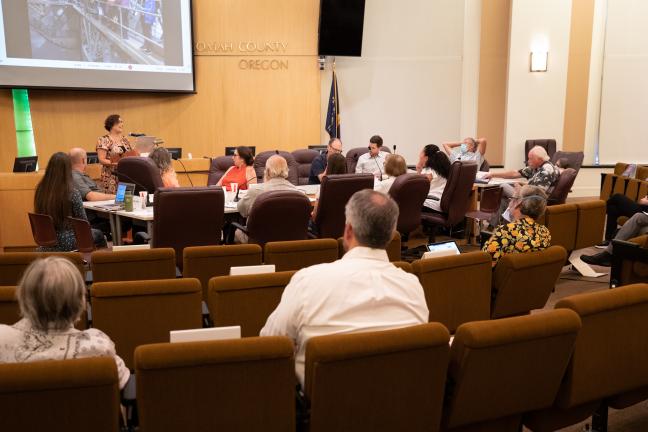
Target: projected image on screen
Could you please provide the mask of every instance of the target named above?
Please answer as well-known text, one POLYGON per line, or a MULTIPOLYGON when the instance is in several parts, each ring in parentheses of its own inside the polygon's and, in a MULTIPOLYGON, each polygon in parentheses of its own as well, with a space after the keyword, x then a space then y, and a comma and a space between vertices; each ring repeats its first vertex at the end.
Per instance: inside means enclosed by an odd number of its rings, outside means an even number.
POLYGON ((101 88, 114 89, 143 89, 181 91, 193 91, 193 81, 191 26, 191 0, 0 0, 0 84, 22 86, 101 88))

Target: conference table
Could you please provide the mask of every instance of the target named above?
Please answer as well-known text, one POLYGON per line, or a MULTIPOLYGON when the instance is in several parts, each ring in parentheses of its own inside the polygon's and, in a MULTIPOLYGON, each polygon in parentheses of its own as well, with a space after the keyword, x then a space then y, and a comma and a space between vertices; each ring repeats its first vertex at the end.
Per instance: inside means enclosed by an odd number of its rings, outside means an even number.
MULTIPOLYGON (((127 211, 123 209, 113 209, 109 207, 114 204, 114 200, 100 201, 86 201, 83 203, 84 209, 91 210, 104 215, 108 218, 113 239, 113 244, 118 246, 123 245, 121 224, 122 218, 126 218, 139 221, 146 223, 147 231, 148 235, 152 238, 154 217, 154 206, 142 207, 140 196, 133 196, 133 211, 127 211)), ((225 192, 224 215, 234 215, 238 214, 237 204, 234 200, 235 194, 231 192, 225 192)), ((308 196, 312 204, 318 200, 314 197, 319 192, 319 185, 303 185, 296 188, 302 191, 308 196)), ((240 198, 248 192, 242 190, 238 192, 240 198)), ((261 184, 257 187, 262 187, 261 184)))

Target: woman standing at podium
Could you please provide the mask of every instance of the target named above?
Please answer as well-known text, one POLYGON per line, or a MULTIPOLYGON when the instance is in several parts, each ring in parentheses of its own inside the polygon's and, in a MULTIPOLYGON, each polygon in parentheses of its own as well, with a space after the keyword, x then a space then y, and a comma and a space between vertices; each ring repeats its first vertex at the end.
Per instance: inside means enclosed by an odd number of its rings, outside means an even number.
POLYGON ((128 140, 124 135, 123 127, 124 123, 119 114, 112 114, 105 119, 104 127, 109 133, 99 138, 96 148, 99 161, 102 164, 101 177, 104 193, 115 194, 118 181, 114 173, 116 167, 119 160, 128 152, 132 152, 132 148, 128 140))

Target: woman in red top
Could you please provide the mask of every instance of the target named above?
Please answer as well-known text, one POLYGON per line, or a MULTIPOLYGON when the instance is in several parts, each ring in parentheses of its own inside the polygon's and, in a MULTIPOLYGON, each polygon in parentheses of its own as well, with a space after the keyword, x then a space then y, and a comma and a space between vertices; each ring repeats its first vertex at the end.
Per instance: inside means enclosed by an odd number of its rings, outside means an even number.
POLYGON ((218 186, 221 186, 228 191, 232 191, 232 183, 238 184, 238 188, 244 190, 248 189, 248 184, 253 183, 257 183, 256 173, 252 165, 254 160, 251 150, 247 147, 241 146, 236 148, 233 156, 234 166, 229 168, 217 183, 218 186))

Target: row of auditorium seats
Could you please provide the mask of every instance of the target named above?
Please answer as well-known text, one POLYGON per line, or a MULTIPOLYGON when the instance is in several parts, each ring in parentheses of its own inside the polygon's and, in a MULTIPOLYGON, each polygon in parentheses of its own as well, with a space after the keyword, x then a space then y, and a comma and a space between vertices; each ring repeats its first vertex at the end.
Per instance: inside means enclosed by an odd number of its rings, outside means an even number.
MULTIPOLYGON (((648 353, 644 343, 648 338, 648 284, 640 284, 564 298, 554 310, 527 316, 461 324, 451 342, 447 329, 439 322, 387 331, 313 337, 306 347, 304 396, 301 404, 311 432, 342 430, 473 431, 518 432, 523 424, 534 432, 553 431, 583 421, 595 413, 596 430, 604 430, 609 406, 619 410, 648 399, 648 353)), ((281 337, 257 337, 234 340, 138 346, 134 360, 141 431, 210 430, 280 431, 296 430, 295 383, 292 340, 281 337)), ((117 431, 118 393, 116 366, 110 358, 88 359, 0 365, 0 415, 7 430, 55 430, 63 424, 66 430, 117 431)))
MULTIPOLYGON (((634 177, 623 176, 624 171, 628 168, 628 164, 622 163, 617 163, 615 167, 614 173, 602 173, 601 184, 600 199, 607 201, 612 195, 617 194, 624 195, 633 201, 637 201, 642 198, 648 195, 648 166, 637 166, 634 177)), ((620 216, 616 221, 622 226, 628 218, 624 216, 620 216)))
POLYGON ((543 216, 537 220, 548 227, 551 234, 551 244, 562 246, 567 250, 568 254, 572 251, 597 245, 602 241, 606 214, 606 206, 604 201, 596 200, 548 206, 543 216))
POLYGON ((613 241, 613 249, 612 266, 610 276, 610 284, 612 287, 617 286, 627 285, 635 283, 648 283, 648 235, 643 235, 624 242, 613 241))
MULTIPOLYGON (((284 290, 295 271, 284 271, 266 274, 211 277, 206 291, 197 278, 175 278, 171 275, 165 279, 95 282, 90 289, 92 326, 107 333, 116 344, 117 351, 131 368, 134 349, 140 345, 167 341, 169 331, 203 327, 202 304, 205 300, 213 325, 218 327, 239 325, 243 336, 256 336, 280 301, 284 290)), ((429 311, 429 322, 442 322, 452 334, 462 323, 528 314, 533 309, 543 308, 555 284, 566 258, 565 250, 557 245, 544 251, 525 254, 513 254, 503 257, 493 273, 489 254, 482 251, 399 264, 402 268, 415 274, 421 282, 429 311)), ((11 324, 18 319, 18 311, 14 287, 3 287, 0 291, 0 323, 11 324)), ((173 262, 172 254, 167 261, 173 262)))

